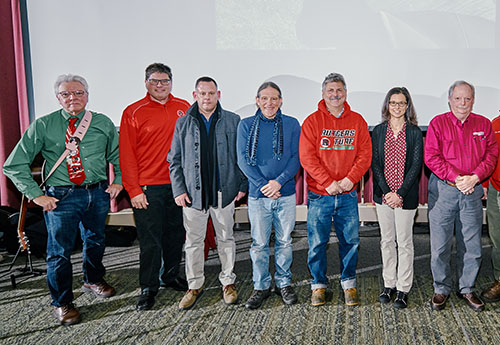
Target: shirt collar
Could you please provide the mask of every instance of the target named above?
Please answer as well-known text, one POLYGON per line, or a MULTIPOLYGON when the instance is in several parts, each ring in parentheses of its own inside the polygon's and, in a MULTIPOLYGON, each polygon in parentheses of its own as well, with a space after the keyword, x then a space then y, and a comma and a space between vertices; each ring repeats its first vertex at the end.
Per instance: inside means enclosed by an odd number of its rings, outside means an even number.
POLYGON ((153 104, 156 104, 160 106, 164 106, 166 104, 171 100, 173 96, 172 93, 169 93, 168 97, 166 102, 164 103, 163 104, 152 98, 150 94, 149 95, 149 91, 146 96, 153 104))
POLYGON ((462 126, 469 122, 469 120, 472 114, 472 111, 463 122, 463 124, 461 120, 459 120, 451 111, 447 113, 448 118, 456 125, 458 126, 462 126))
POLYGON ((337 118, 340 118, 344 112, 345 111, 345 107, 343 105, 341 112, 337 115, 333 115, 333 114, 331 115, 337 118))
MULTIPOLYGON (((61 113, 63 117, 65 120, 69 120, 69 118, 74 117, 68 113, 63 109, 61 109, 61 113)), ((80 121, 84 115, 86 111, 85 108, 83 111, 76 115, 76 116, 80 121)))

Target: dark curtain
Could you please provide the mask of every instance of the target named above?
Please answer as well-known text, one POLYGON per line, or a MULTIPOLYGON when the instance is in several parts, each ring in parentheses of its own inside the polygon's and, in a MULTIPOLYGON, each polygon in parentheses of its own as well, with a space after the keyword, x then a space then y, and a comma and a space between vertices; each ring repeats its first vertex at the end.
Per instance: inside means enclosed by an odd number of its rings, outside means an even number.
MULTIPOLYGON (((29 114, 26 87, 25 66, 23 52, 23 45, 20 10, 20 0, 9 0, 7 1, 0 1, 0 47, 2 47, 2 52, 0 55, 0 78, 1 82, 0 95, 0 164, 2 167, 6 159, 14 147, 29 124, 29 114)), ((2 172, 0 174, 0 204, 13 207, 18 208, 20 203, 20 194, 2 172)))

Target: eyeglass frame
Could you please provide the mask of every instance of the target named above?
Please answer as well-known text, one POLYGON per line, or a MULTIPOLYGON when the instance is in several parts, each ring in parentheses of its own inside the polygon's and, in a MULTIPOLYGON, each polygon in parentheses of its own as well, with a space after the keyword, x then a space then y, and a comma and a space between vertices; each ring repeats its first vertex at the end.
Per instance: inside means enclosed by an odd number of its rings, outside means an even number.
POLYGON ((163 86, 167 86, 171 84, 172 80, 170 79, 158 79, 150 78, 146 81, 149 83, 153 85, 158 85, 159 83, 163 86))
POLYGON ((62 97, 63 99, 67 99, 72 95, 75 97, 83 97, 87 92, 84 90, 78 90, 74 91, 62 91, 58 92, 58 95, 62 97))
POLYGON ((387 103, 390 105, 388 106, 395 107, 404 107, 408 105, 408 103, 406 102, 397 102, 391 101, 387 103))

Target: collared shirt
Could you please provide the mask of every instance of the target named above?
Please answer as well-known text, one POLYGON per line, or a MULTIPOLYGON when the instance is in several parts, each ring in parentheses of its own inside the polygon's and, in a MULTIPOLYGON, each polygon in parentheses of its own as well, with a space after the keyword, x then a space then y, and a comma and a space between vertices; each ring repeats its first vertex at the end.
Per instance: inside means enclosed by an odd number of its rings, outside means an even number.
MULTIPOLYGON (((30 166, 36 155, 40 152, 46 161, 44 173, 45 177, 65 150, 65 138, 70 116, 65 110, 61 109, 32 122, 4 164, 4 174, 10 178, 19 191, 31 199, 41 196, 43 193, 31 176, 30 166)), ((118 149, 118 134, 116 128, 110 119, 103 114, 92 112, 92 119, 88 130, 79 146, 80 154, 86 177, 83 184, 93 184, 107 179, 107 172, 108 162, 113 164, 115 176, 113 183, 121 185, 121 174, 119 166, 118 149)), ((69 179, 66 162, 64 160, 47 181, 47 185, 54 186, 64 186, 73 184, 69 179)), ((83 110, 78 116, 77 127, 85 112, 83 110)))
POLYGON ((457 177, 461 175, 477 175, 481 181, 487 178, 493 171, 497 162, 498 152, 498 146, 492 128, 490 120, 483 116, 477 114, 471 113, 463 123, 455 117, 452 111, 436 116, 430 123, 427 131, 425 149, 425 164, 441 179, 454 182, 457 177))
POLYGON ((213 116, 210 116, 208 120, 201 112, 198 112, 199 115, 203 122, 204 123, 207 134, 208 136, 210 133, 210 127, 212 122, 213 116))
POLYGON ((345 109, 344 108, 343 106, 341 112, 337 115, 335 115, 331 114, 337 118, 340 118, 344 112, 345 109))

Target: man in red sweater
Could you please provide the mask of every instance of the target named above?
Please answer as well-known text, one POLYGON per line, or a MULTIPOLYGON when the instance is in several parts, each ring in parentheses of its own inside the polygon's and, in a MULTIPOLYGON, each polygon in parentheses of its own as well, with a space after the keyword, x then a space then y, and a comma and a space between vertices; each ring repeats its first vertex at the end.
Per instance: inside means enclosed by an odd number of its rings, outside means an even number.
MULTIPOLYGON (((481 294, 482 299, 487 302, 495 302, 500 301, 500 158, 497 162, 495 170, 489 181, 489 185, 487 199, 487 211, 489 235, 493 245, 491 254, 494 278, 495 280, 493 284, 481 294)), ((492 121, 492 125, 497 141, 500 147, 500 115, 492 121)))
POLYGON ((322 99, 318 105, 318 109, 303 122, 299 145, 299 155, 302 166, 307 171, 308 197, 308 211, 307 222, 309 247, 308 256, 308 264, 312 277, 312 295, 311 302, 313 306, 325 305, 325 292, 328 282, 326 274, 327 261, 326 256, 326 246, 329 241, 332 219, 339 243, 339 251, 341 274, 340 278, 346 305, 354 306, 359 304, 356 286, 356 270, 359 241, 359 220, 357 194, 355 186, 371 165, 372 146, 367 124, 361 115, 351 110, 346 100, 347 93, 345 80, 341 74, 331 73, 324 80, 322 86, 322 99))
POLYGON ((152 308, 160 285, 180 291, 187 291, 187 281, 178 275, 185 235, 181 208, 175 204, 172 192, 167 155, 170 148, 177 119, 185 114, 190 105, 187 101, 175 97, 171 94, 172 84, 172 73, 169 67, 160 63, 153 63, 145 69, 145 85, 148 92, 144 98, 128 106, 124 111, 121 121, 119 141, 122 182, 131 199, 140 246, 140 258, 139 281, 141 288, 141 293, 136 306, 136 310, 148 310, 152 308))

